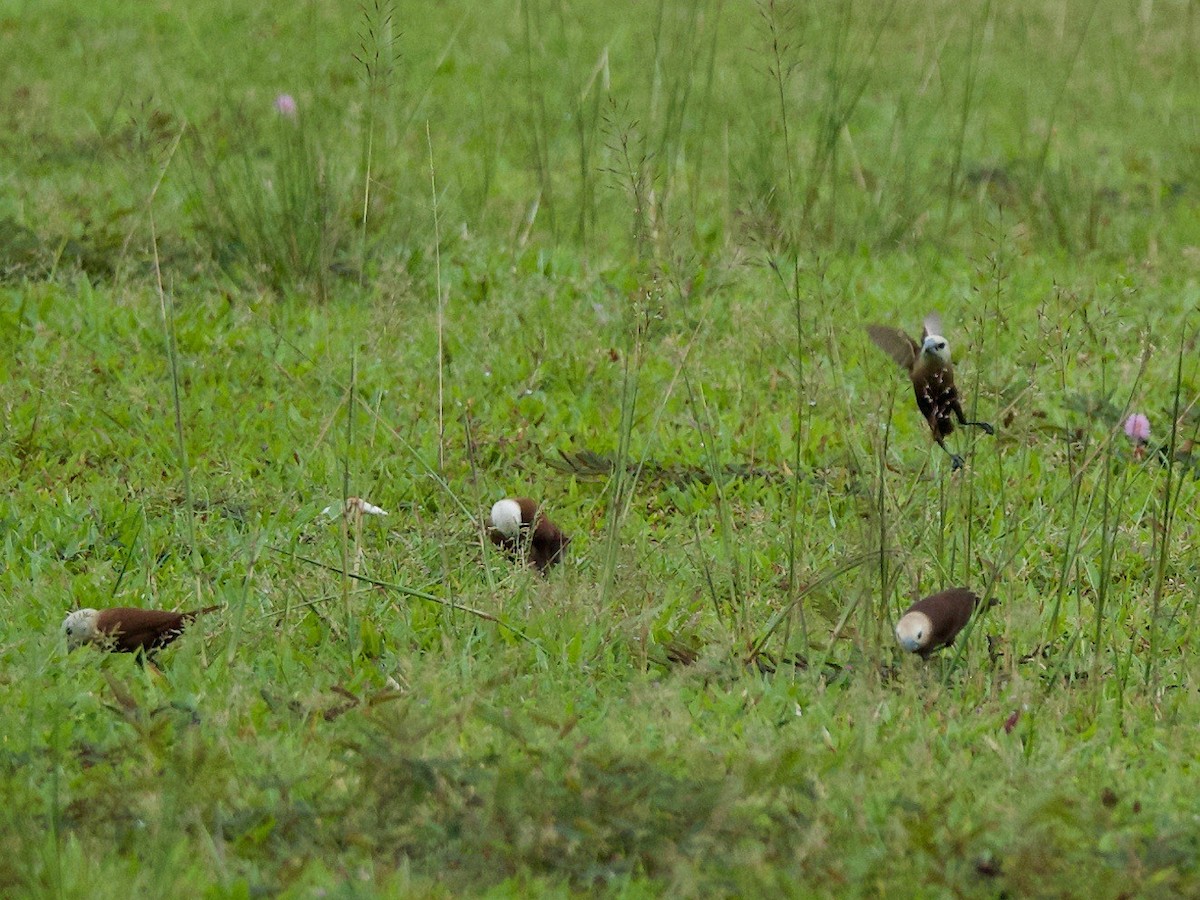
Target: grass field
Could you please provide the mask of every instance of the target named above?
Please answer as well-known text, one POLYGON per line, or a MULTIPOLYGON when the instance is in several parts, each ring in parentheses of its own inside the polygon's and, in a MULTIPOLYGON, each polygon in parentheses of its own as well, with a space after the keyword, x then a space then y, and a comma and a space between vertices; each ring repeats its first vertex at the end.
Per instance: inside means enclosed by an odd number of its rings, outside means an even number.
POLYGON ((1163 897, 1200 895, 1197 462, 1188 451, 1200 425, 1196 308, 1200 298, 1200 8, 1194 2, 856 3, 602 3, 256 4, 38 0, 0 10, 0 409, 0 555, 0 892, 6 896, 948 896, 1163 897), (930 309, 943 314, 969 416, 996 423, 996 437, 955 433, 963 472, 932 444, 903 374, 866 339, 868 322, 918 329, 930 309), (91 649, 68 653, 58 626, 69 609, 115 605, 181 609, 219 604, 151 667, 91 649), (545 578, 512 565, 488 546, 481 519, 497 498, 532 494, 573 538, 568 561, 545 578), (891 631, 912 598, 960 583, 995 601, 951 649, 925 661, 901 653, 891 631), (347 521, 322 510, 361 495, 390 514, 347 521), (1151 420, 1149 452, 1136 454, 1121 424, 1134 411, 1151 420))

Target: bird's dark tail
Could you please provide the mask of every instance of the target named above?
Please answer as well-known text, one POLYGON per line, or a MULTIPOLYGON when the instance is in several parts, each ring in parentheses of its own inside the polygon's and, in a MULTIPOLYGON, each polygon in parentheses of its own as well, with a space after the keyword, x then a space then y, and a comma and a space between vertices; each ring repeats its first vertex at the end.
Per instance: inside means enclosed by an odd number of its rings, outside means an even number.
POLYGON ((220 605, 215 605, 184 613, 185 618, 190 621, 199 616, 204 615, 218 611, 224 608, 220 605))

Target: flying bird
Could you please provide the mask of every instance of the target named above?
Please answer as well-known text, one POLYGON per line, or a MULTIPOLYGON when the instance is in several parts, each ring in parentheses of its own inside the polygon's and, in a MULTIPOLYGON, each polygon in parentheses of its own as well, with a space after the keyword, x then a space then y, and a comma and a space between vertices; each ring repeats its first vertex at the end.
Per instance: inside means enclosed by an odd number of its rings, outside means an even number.
POLYGON ((918 653, 923 659, 927 658, 938 649, 952 645, 956 637, 966 625, 979 602, 978 596, 965 586, 940 591, 916 602, 901 616, 896 626, 896 636, 903 650, 918 653))
POLYGON ((990 435, 995 434, 992 425, 981 421, 968 421, 964 413, 954 379, 954 373, 947 341, 941 334, 941 319, 935 313, 925 317, 921 343, 917 342, 900 329, 879 325, 868 325, 867 331, 872 341, 908 372, 912 382, 918 407, 925 418, 937 442, 951 457, 953 471, 963 467, 963 458, 946 448, 945 439, 954 429, 953 415, 960 425, 978 427, 990 435))
POLYGON ((87 643, 93 643, 120 652, 149 654, 172 643, 197 616, 214 611, 221 607, 213 606, 196 611, 180 612, 124 607, 109 608, 101 610, 87 608, 70 612, 62 624, 62 629, 70 650, 87 643))
POLYGON ((542 572, 561 561, 570 540, 551 520, 542 513, 537 503, 529 497, 503 499, 494 504, 487 520, 490 541, 514 558, 526 559, 542 572))

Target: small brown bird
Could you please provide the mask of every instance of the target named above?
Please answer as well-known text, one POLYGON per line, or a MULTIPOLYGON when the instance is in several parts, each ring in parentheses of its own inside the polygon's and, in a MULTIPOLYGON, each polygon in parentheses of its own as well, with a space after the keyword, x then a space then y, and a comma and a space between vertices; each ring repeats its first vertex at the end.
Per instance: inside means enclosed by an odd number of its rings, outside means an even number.
POLYGON ((990 435, 994 434, 994 428, 987 422, 966 420, 955 383, 951 357, 947 342, 941 335, 941 322, 937 314, 931 314, 925 318, 921 344, 899 329, 878 325, 867 325, 867 331, 873 342, 892 357, 910 376, 918 406, 929 426, 937 443, 951 456, 953 471, 963 467, 963 459, 946 447, 944 440, 954 429, 953 415, 960 425, 978 427, 990 435))
POLYGON ((978 596, 965 586, 945 590, 922 599, 911 605, 896 624, 896 636, 902 648, 926 658, 938 649, 952 645, 956 637, 967 624, 979 601, 978 596))
POLYGON ((491 542, 515 558, 526 559, 542 572, 561 561, 570 540, 552 521, 541 512, 537 503, 529 497, 503 499, 494 504, 487 522, 491 542))
POLYGON ((94 643, 118 652, 140 652, 149 654, 173 642, 197 616, 220 609, 215 606, 191 612, 180 612, 124 607, 109 608, 101 610, 86 608, 71 612, 63 622, 62 629, 67 639, 69 650, 87 643, 94 643))

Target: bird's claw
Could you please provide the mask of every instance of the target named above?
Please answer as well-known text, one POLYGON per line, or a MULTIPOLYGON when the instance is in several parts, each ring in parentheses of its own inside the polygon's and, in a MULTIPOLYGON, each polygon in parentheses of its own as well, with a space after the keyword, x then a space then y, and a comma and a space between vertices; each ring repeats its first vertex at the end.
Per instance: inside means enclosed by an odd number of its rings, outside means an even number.
POLYGON ((952 466, 952 472, 957 471, 963 468, 965 464, 963 458, 956 454, 951 454, 952 466))
POLYGON ((985 423, 979 423, 981 428, 987 435, 992 436, 995 434, 995 429, 991 424, 985 423))

